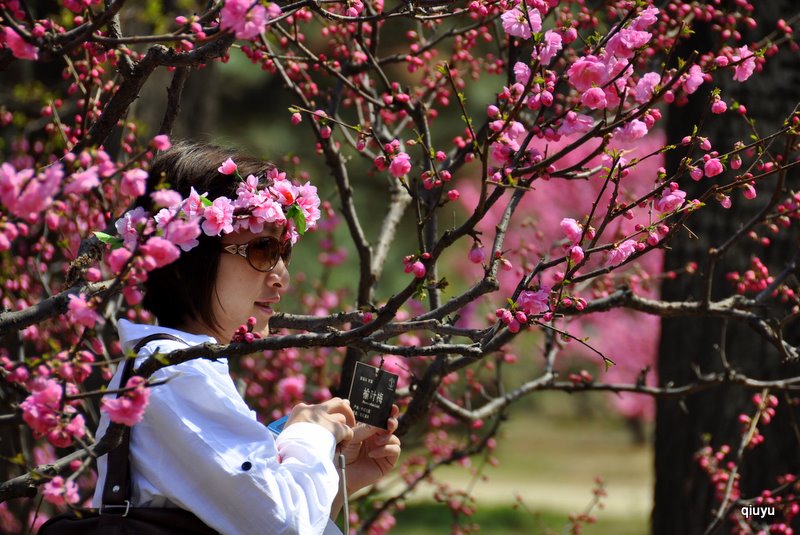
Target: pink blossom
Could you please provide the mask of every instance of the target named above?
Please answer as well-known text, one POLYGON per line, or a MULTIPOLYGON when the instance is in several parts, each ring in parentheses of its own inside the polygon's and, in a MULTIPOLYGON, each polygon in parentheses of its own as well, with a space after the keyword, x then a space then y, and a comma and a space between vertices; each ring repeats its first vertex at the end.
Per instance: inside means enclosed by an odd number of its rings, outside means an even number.
POLYGON ((597 87, 593 87, 584 92, 581 98, 581 103, 590 108, 591 109, 604 109, 607 105, 605 92, 601 89, 597 87))
POLYGON ((625 124, 622 128, 615 129, 614 134, 614 139, 624 143, 629 143, 643 137, 647 134, 648 129, 645 123, 637 119, 633 119, 625 124))
MULTIPOLYGON (((6 162, 0 166, 0 201, 10 209, 15 203, 20 191, 21 187, 27 180, 21 171, 19 174, 12 165, 6 162)), ((33 177, 33 169, 27 169, 27 178, 33 177)))
POLYGON ((650 72, 643 75, 638 82, 634 90, 634 99, 639 103, 644 103, 651 99, 655 88, 660 83, 661 79, 659 74, 655 72, 650 72))
POLYGON ((571 261, 575 264, 582 262, 585 256, 583 249, 579 245, 574 245, 570 250, 569 254, 571 261))
POLYGON ((66 194, 75 193, 84 193, 100 185, 98 174, 97 166, 92 166, 82 172, 77 172, 72 175, 70 183, 63 189, 66 194))
POLYGON ((608 41, 606 45, 606 51, 614 57, 627 59, 633 57, 635 51, 643 47, 648 44, 652 37, 651 33, 644 31, 630 28, 626 28, 613 35, 608 41))
POLYGON ((704 83, 705 79, 701 68, 697 65, 692 65, 687 74, 683 84, 684 89, 687 94, 692 94, 704 83))
POLYGON ((303 375, 299 375, 282 378, 277 385, 277 392, 281 399, 287 402, 302 399, 302 397, 306 387, 306 377, 303 375))
POLYGON ((411 265, 411 270, 416 278, 421 278, 425 277, 426 273, 426 269, 424 264, 420 261, 416 261, 411 265))
MULTIPOLYGON (((538 48, 538 58, 541 64, 547 66, 562 48, 562 38, 561 34, 553 30, 549 30, 545 32, 542 43, 538 48)), ((537 49, 535 47, 532 55, 535 60, 537 53, 537 49)))
POLYGON ((183 205, 183 210, 186 215, 190 217, 195 216, 201 216, 205 209, 203 205, 201 197, 196 190, 192 186, 190 194, 183 205))
POLYGON ((231 175, 236 172, 237 168, 237 164, 230 158, 228 158, 222 163, 218 169, 218 172, 225 175, 231 175))
POLYGON ((618 265, 622 263, 630 257, 635 252, 637 243, 634 239, 629 239, 624 241, 611 251, 607 261, 607 265, 618 265))
POLYGON ((567 74, 569 81, 578 92, 583 92, 593 87, 599 87, 604 85, 608 79, 608 66, 598 58, 592 55, 590 55, 578 60, 570 66, 567 74))
POLYGON ((720 174, 724 171, 724 167, 718 158, 711 158, 704 163, 704 172, 707 177, 711 177, 716 176, 720 174))
POLYGON ((132 253, 128 249, 121 247, 110 252, 106 258, 106 262, 111 269, 116 274, 120 274, 130 258, 132 253))
POLYGON ((282 225, 286 223, 286 218, 280 204, 269 196, 254 207, 249 218, 238 220, 235 226, 235 230, 247 229, 254 233, 262 232, 264 224, 275 224, 282 225))
POLYGON ((237 38, 246 40, 250 40, 259 36, 264 30, 269 16, 267 10, 259 3, 255 3, 250 0, 226 0, 224 5, 220 13, 220 29, 234 32, 237 38))
POLYGON ((71 321, 77 324, 90 328, 92 328, 100 318, 93 308, 91 308, 85 299, 84 294, 77 295, 69 294, 68 315, 71 321))
POLYGON ((270 188, 270 191, 282 205, 287 206, 293 204, 297 196, 297 189, 289 180, 276 180, 270 188))
POLYGON ((143 378, 138 376, 130 377, 125 387, 131 389, 116 398, 104 398, 101 402, 101 411, 107 413, 111 421, 129 426, 133 426, 142 420, 149 400, 150 391, 146 386, 147 381, 143 378))
POLYGON ((736 62, 743 60, 742 62, 735 66, 735 70, 733 79, 740 82, 746 81, 753 73, 755 69, 755 56, 746 45, 737 49, 737 53, 732 56, 733 61, 736 62))
POLYGON ((219 197, 213 201, 212 205, 206 207, 203 215, 205 219, 202 225, 202 229, 206 235, 212 236, 216 236, 222 233, 229 233, 233 231, 233 215, 234 207, 232 201, 226 197, 219 197))
POLYGON ((168 150, 171 146, 171 142, 168 135, 164 134, 161 134, 154 137, 152 141, 153 145, 157 150, 162 151, 168 150))
POLYGON ((534 8, 527 8, 527 15, 517 7, 506 12, 501 15, 501 20, 504 31, 511 36, 518 37, 526 40, 531 38, 532 34, 540 32, 542 28, 542 22, 540 12, 534 8))
POLYGON ((141 169, 133 169, 123 173, 122 179, 120 185, 120 191, 122 194, 137 197, 142 195, 145 193, 146 181, 148 177, 148 173, 141 169))
POLYGON ((679 189, 666 188, 662 193, 662 195, 659 199, 655 201, 655 209, 661 212, 670 212, 680 207, 685 202, 686 192, 679 189))
POLYGON ((267 10, 259 3, 255 4, 249 0, 226 0, 225 4, 220 12, 220 28, 224 30, 232 31, 238 39, 242 39, 249 40, 258 37, 267 25, 267 10))
MULTIPOLYGON (((524 62, 519 61, 514 64, 513 70, 515 77, 516 82, 523 84, 527 84, 529 82, 531 73, 530 67, 524 62)), ((496 113, 492 116, 496 117, 498 114, 496 113)))
POLYGON ((392 175, 399 178, 409 173, 411 168, 410 156, 404 152, 399 152, 392 160, 389 166, 389 169, 392 175))
POLYGON ((128 211, 119 219, 114 223, 118 234, 122 237, 125 247, 132 250, 136 245, 139 235, 139 228, 143 226, 149 219, 146 211, 142 207, 138 207, 133 210, 128 211))
POLYGON ((37 436, 42 436, 59 424, 58 411, 61 404, 62 388, 55 379, 38 379, 33 381, 30 386, 31 394, 20 404, 23 419, 37 436))
POLYGON ((61 162, 48 166, 33 179, 29 178, 33 176, 33 170, 26 169, 17 174, 19 185, 24 187, 17 198, 12 200, 10 208, 14 214, 31 222, 38 221, 43 211, 52 203, 54 195, 58 192, 64 174, 61 162))
POLYGON ((539 290, 535 291, 527 290, 521 292, 516 302, 516 306, 528 316, 546 312, 549 310, 550 287, 542 286, 539 290))
POLYGON ((653 25, 658 19, 659 9, 653 6, 650 6, 643 10, 637 18, 635 18, 631 24, 631 28, 638 30, 644 30, 653 25))
POLYGON ((19 59, 36 60, 38 59, 38 48, 35 46, 27 42, 15 31, 10 27, 7 26, 2 28, 3 32, 3 40, 5 44, 11 51, 14 56, 19 59))
POLYGON ((54 505, 61 506, 68 504, 73 504, 79 502, 78 485, 72 480, 66 481, 60 476, 56 476, 51 480, 44 484, 42 488, 42 495, 44 500, 54 505))
POLYGON ((149 195, 156 207, 170 207, 179 204, 183 200, 181 195, 176 191, 169 189, 162 189, 153 192, 149 195))
POLYGON ((170 222, 166 225, 164 237, 172 243, 179 247, 184 251, 188 251, 197 246, 200 242, 196 239, 201 235, 200 222, 200 218, 195 217, 188 220, 176 219, 170 222))
POLYGON ((568 111, 561 125, 558 130, 558 135, 569 135, 575 133, 585 133, 591 130, 594 125, 594 120, 589 116, 572 111, 568 111))
POLYGON ((565 235, 566 235, 573 244, 579 243, 581 239, 583 230, 581 225, 574 219, 570 218, 565 218, 560 221, 560 226, 565 235))
POLYGON ((152 265, 151 269, 162 267, 171 263, 178 259, 180 255, 180 251, 173 243, 166 239, 156 236, 149 238, 145 244, 140 248, 145 256, 145 261, 147 265, 152 265))
POLYGON ((475 264, 482 264, 485 260, 485 254, 483 249, 476 241, 473 245, 468 254, 469 261, 475 264))
POLYGON ((717 114, 721 114, 727 112, 727 105, 724 100, 718 99, 713 102, 711 108, 712 113, 717 114))

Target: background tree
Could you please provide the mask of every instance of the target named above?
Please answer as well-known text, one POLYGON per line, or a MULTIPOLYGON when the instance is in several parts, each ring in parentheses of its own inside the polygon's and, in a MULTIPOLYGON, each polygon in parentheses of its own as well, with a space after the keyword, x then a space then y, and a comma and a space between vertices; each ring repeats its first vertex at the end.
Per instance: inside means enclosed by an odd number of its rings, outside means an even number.
MULTIPOLYGON (((698 450, 709 444, 716 452, 725 444, 732 449, 726 460, 734 460, 741 438, 737 415, 752 410, 752 391, 733 385, 679 399, 660 399, 656 422, 656 482, 653 533, 700 533, 712 522, 727 488, 724 480, 711 481, 697 459, 698 450)), ((778 200, 766 193, 752 203, 735 204, 729 211, 718 205, 702 211, 689 227, 697 239, 676 241, 665 256, 665 269, 678 269, 692 262, 698 266, 698 278, 667 280, 662 287, 663 299, 701 298, 710 290, 712 298, 719 299, 763 264, 772 276, 795 278, 797 235, 775 231, 761 222, 761 216, 778 200), (751 221, 740 240, 729 240, 751 221)), ((753 378, 774 379, 796 376, 800 368, 751 330, 732 327, 726 319, 708 317, 663 319, 658 369, 661 379, 679 384, 691 379, 696 368, 705 373, 724 373, 731 368, 742 370, 753 378)), ((714 81, 724 93, 747 107, 738 120, 704 123, 700 133, 726 147, 757 133, 779 129, 800 99, 797 83, 800 71, 794 50, 782 49, 772 56, 758 77, 745 87, 728 80, 714 81)), ((764 445, 747 454, 739 469, 741 497, 752 497, 776 485, 779 475, 799 472, 798 411, 789 403, 782 403, 776 412, 775 425, 764 430, 764 445)), ((703 116, 711 93, 710 88, 691 95, 684 109, 689 113, 670 113, 667 120, 668 143, 678 144, 696 126, 694 118, 703 116)), ((781 20, 791 19, 797 8, 790 2, 772 2, 753 11, 754 26, 741 29, 747 40, 758 41, 781 20)), ((715 49, 717 36, 709 23, 700 23, 682 49, 682 55, 696 50, 705 53, 715 49)), ((667 170, 676 170, 686 152, 674 152, 667 155, 667 170)), ((781 188, 792 175, 765 180, 766 192, 781 188)), ((772 160, 785 158, 785 145, 778 143, 768 149, 772 160)), ((796 327, 789 324, 784 336, 796 344, 796 327)), ((691 195, 699 195, 700 187, 686 190, 691 195)))

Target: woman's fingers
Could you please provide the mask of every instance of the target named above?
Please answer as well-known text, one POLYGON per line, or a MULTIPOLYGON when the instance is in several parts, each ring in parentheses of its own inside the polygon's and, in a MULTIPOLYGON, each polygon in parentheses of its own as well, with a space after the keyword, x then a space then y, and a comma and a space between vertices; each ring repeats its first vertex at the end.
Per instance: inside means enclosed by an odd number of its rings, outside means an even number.
POLYGON ((355 417, 350 404, 349 400, 345 400, 337 397, 329 400, 319 405, 327 408, 327 412, 331 414, 340 414, 344 416, 346 425, 353 428, 356 424, 355 417))

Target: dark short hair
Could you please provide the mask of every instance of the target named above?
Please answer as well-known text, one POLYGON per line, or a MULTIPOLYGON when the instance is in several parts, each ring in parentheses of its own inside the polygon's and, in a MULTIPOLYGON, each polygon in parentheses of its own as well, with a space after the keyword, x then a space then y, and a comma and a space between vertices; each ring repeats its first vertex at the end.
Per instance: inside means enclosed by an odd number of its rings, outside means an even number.
MULTIPOLYGON (((199 320, 212 327, 220 327, 212 311, 212 299, 217 297, 215 285, 221 251, 221 237, 200 234, 198 246, 182 253, 177 261, 150 272, 144 285, 145 293, 143 306, 156 317, 161 326, 176 328, 189 319, 199 320)), ((221 196, 235 198, 238 181, 234 176, 221 174, 217 169, 228 157, 234 160, 242 177, 246 177, 251 174, 258 177, 262 187, 268 185, 267 172, 275 167, 272 163, 223 147, 198 142, 180 141, 155 157, 150 168, 146 194, 137 200, 137 205, 151 212, 153 208, 150 194, 160 188, 167 188, 178 192, 185 198, 189 195, 192 187, 200 194, 207 193, 209 201, 221 196)))

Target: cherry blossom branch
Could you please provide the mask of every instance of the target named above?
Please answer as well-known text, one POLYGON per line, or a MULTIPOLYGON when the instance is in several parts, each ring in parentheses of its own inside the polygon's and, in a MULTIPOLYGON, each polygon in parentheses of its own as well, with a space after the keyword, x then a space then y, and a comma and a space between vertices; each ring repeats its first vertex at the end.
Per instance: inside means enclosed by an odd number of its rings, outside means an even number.
POLYGON ((118 447, 122 440, 124 431, 126 427, 120 424, 111 423, 103 437, 93 444, 65 456, 52 463, 40 465, 30 470, 25 474, 0 483, 0 503, 15 498, 31 498, 36 496, 38 486, 53 477, 68 470, 73 462, 82 460, 88 457, 99 457, 118 447))
POLYGON ((181 110, 180 102, 184 86, 189 74, 189 67, 176 67, 172 81, 167 91, 167 104, 162 121, 161 125, 158 130, 159 134, 170 134, 175 120, 181 110))
POLYGON ((769 388, 764 388, 761 393, 761 400, 754 416, 751 420, 747 432, 743 434, 727 481, 722 501, 713 519, 704 532, 704 535, 709 535, 714 532, 729 510, 728 504, 730 500, 734 484, 738 477, 739 468, 744 454, 744 450, 751 441, 756 432, 758 423, 764 411, 767 407, 769 388))
POLYGON ((133 72, 121 82, 115 93, 105 106, 100 116, 83 139, 72 149, 77 153, 89 146, 102 144, 132 103, 138 96, 141 89, 145 82, 156 68, 160 66, 186 67, 193 66, 224 55, 234 40, 233 34, 221 34, 218 38, 188 52, 180 53, 160 45, 150 47, 144 57, 134 65, 133 72))
POLYGON ((614 383, 557 381, 557 373, 546 373, 535 379, 527 382, 504 395, 492 399, 477 409, 471 410, 461 406, 437 392, 435 396, 436 403, 448 414, 467 422, 486 419, 496 414, 528 394, 539 391, 561 391, 569 394, 593 391, 639 394, 662 398, 681 398, 716 387, 734 384, 754 390, 772 389, 784 391, 800 391, 800 377, 776 380, 757 380, 737 372, 726 372, 701 376, 695 381, 679 386, 670 385, 661 387, 649 386, 642 383, 614 383))
POLYGON ((17 331, 67 312, 69 303, 69 296, 84 293, 88 296, 92 296, 104 293, 112 286, 113 280, 77 285, 50 298, 43 300, 36 304, 19 311, 8 311, 0 312, 0 337, 13 331, 17 331))

